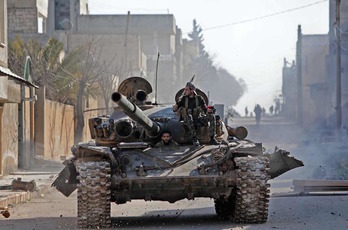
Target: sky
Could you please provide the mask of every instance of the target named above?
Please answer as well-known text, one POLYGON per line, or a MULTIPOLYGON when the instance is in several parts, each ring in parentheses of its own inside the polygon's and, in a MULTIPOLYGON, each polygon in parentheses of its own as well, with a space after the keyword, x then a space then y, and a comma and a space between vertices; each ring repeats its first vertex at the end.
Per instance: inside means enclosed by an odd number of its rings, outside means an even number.
POLYGON ((174 14, 177 26, 182 29, 184 38, 188 38, 187 34, 192 31, 192 25, 194 18, 201 27, 206 50, 214 59, 215 65, 225 68, 238 79, 243 79, 248 87, 247 91, 233 108, 243 115, 246 105, 250 112, 257 103, 267 109, 274 103, 274 99, 281 94, 283 61, 285 57, 290 62, 295 59, 296 52, 297 30, 298 25, 302 25, 302 34, 327 34, 329 29, 329 0, 319 0, 174 0, 89 0, 89 6, 90 14, 127 14, 128 10, 132 14, 174 14))

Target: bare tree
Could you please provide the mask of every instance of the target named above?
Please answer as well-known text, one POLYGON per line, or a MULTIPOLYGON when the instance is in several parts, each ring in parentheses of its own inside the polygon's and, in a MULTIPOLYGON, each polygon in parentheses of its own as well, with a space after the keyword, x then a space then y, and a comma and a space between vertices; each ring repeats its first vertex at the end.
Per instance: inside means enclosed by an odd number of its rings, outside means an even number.
POLYGON ((116 91, 117 87, 119 83, 119 77, 113 74, 105 72, 102 77, 101 81, 99 81, 99 83, 104 101, 106 109, 106 113, 109 114, 110 114, 110 104, 111 94, 116 91))
MULTIPOLYGON (((112 93, 116 91, 119 84, 119 82, 123 81, 131 72, 132 67, 134 64, 131 57, 117 57, 117 55, 116 54, 108 64, 104 61, 103 64, 106 71, 103 74, 99 82, 100 88, 102 89, 101 92, 104 99, 107 114, 110 114, 110 101, 112 93), (113 64, 115 64, 114 65, 114 69, 109 67, 113 64), (111 69, 111 72, 107 72, 109 71, 106 69, 111 69), (113 63, 114 61, 117 60, 115 63, 113 63)), ((127 47, 124 48, 127 49, 127 47)))
POLYGON ((76 70, 72 73, 62 68, 62 71, 66 74, 72 76, 74 80, 76 91, 76 104, 75 108, 76 114, 76 122, 75 135, 74 139, 76 144, 82 140, 82 136, 84 125, 83 102, 83 97, 88 96, 96 97, 100 93, 97 85, 106 69, 106 67, 97 60, 100 60, 101 50, 99 50, 97 54, 97 48, 93 46, 93 42, 89 42, 82 46, 77 48, 80 55, 75 56, 80 58, 80 63, 76 66, 76 70))

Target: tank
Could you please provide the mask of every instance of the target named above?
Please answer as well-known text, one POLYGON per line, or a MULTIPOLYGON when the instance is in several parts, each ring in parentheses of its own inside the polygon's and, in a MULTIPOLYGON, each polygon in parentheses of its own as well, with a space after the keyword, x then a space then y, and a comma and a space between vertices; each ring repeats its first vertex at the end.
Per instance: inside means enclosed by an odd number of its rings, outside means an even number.
MULTIPOLYGON (((97 117, 89 120, 89 127, 93 140, 73 146, 72 151, 73 157, 65 162, 66 166, 56 179, 52 185, 67 197, 77 189, 78 223, 78 228, 107 228, 111 226, 110 206, 112 202, 120 205, 135 199, 139 199, 147 201, 166 201, 172 203, 184 199, 191 200, 198 197, 214 198, 216 214, 223 219, 227 219, 237 223, 262 223, 267 222, 270 187, 269 180, 293 168, 303 166, 302 162, 290 156, 286 150, 276 149, 273 154, 265 154, 262 145, 246 139, 248 133, 245 127, 229 127, 220 120, 216 122, 217 139, 222 143, 218 145, 210 145, 207 127, 203 126, 197 128, 197 137, 202 145, 196 146, 192 145, 192 138, 184 123, 180 118, 180 114, 172 111, 172 106, 153 105, 145 100, 152 91, 151 85, 144 79, 139 77, 132 77, 121 83, 118 92, 112 93, 112 99, 117 105, 111 115, 97 117), (156 145, 164 130, 169 130, 178 145, 169 147, 156 145)), ((204 93, 198 89, 197 92, 207 99, 204 93)), ((182 90, 176 94, 176 100, 182 94, 182 90)))

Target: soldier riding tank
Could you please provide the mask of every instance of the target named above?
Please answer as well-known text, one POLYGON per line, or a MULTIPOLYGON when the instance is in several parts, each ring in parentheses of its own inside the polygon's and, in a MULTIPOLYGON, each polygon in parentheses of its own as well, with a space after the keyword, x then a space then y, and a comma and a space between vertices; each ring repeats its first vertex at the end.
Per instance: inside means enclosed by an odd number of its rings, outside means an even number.
MULTIPOLYGON (((247 131, 244 127, 231 128, 221 121, 217 122, 217 139, 221 141, 221 145, 210 145, 207 127, 203 126, 197 128, 197 137, 202 145, 198 146, 192 145, 192 139, 184 122, 179 120, 179 114, 174 112, 171 106, 159 106, 146 102, 147 95, 152 92, 151 86, 145 79, 138 77, 131 77, 122 82, 117 92, 113 93, 112 100, 119 105, 110 116, 101 116, 89 120, 89 127, 93 141, 78 144, 72 148, 73 156, 53 184, 59 191, 68 197, 77 187, 78 213, 78 228, 106 228, 111 226, 111 219, 110 212, 111 202, 122 204, 135 199, 165 201, 172 203, 185 198, 191 200, 198 196, 215 199, 215 209, 218 216, 239 223, 263 223, 267 221, 270 186, 268 180, 277 176, 293 168, 304 165, 301 161, 289 156, 289 152, 278 149, 272 154, 264 154, 261 143, 255 143, 246 139, 247 131), (155 146, 164 130, 169 130, 179 146, 169 148, 155 146)), ((197 88, 197 93, 207 99, 206 95, 197 88)), ((179 90, 175 99, 181 94, 179 90)))

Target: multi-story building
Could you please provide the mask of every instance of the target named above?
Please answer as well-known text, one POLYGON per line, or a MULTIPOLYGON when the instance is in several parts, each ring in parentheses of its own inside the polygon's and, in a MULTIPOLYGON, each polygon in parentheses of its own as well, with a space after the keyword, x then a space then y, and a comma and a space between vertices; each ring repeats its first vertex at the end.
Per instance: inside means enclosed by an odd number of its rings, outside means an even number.
POLYGON ((337 119, 338 107, 341 107, 341 112, 342 126, 348 126, 348 71, 345 70, 348 65, 348 1, 341 1, 340 14, 340 27, 336 22, 336 0, 330 0, 329 5, 329 30, 328 34, 316 35, 303 35, 299 25, 298 33, 296 67, 296 84, 292 94, 296 94, 296 106, 292 109, 296 110, 296 120, 306 128, 310 128, 315 124, 323 126, 337 127, 337 119), (337 54, 338 48, 337 44, 338 35, 341 35, 341 44, 339 48, 341 55, 341 80, 339 84, 337 78, 337 54), (338 94, 342 102, 338 105, 337 95, 338 84, 341 89, 341 94, 338 94))
POLYGON ((337 73, 336 69, 337 65, 337 35, 340 34, 341 42, 340 41, 341 64, 341 79, 340 83, 341 91, 341 103, 340 103, 342 119, 342 125, 348 127, 348 66, 348 2, 340 0, 340 25, 338 26, 336 22, 336 0, 330 0, 329 9, 329 54, 327 60, 328 71, 327 72, 327 86, 329 90, 331 106, 328 109, 332 117, 331 122, 332 120, 333 125, 337 125, 336 117, 337 107, 337 73))
POLYGON ((301 60, 302 60, 301 67, 302 71, 301 75, 302 79, 302 97, 298 99, 302 101, 302 108, 297 108, 303 111, 302 120, 302 125, 306 128, 310 128, 312 124, 326 124, 326 119, 328 116, 326 108, 330 104, 326 84, 326 58, 329 48, 328 35, 302 35, 301 60))
POLYGON ((17 0, 8 0, 7 8, 8 24, 8 36, 10 41, 14 39, 16 36, 20 37, 24 41, 33 39, 42 43, 40 44, 45 44, 49 38, 46 33, 46 25, 48 9, 48 2, 51 1, 43 0, 29 0, 25 1, 17 0))
POLYGON ((147 78, 155 90, 157 84, 158 96, 160 102, 173 102, 175 92, 181 87, 177 85, 181 82, 183 68, 181 65, 183 61, 181 30, 177 28, 174 16, 170 14, 158 15, 134 15, 129 13, 128 15, 89 15, 88 8, 88 1, 56 1, 50 1, 48 8, 47 33, 52 36, 65 43, 65 47, 70 51, 75 47, 86 41, 93 41, 100 50, 100 59, 107 61, 114 60, 114 64, 111 64, 108 71, 114 72, 119 76, 121 80, 131 76, 141 76, 147 78), (158 53, 159 57, 158 69, 157 64, 158 53), (128 71, 116 71, 121 69, 128 71))

